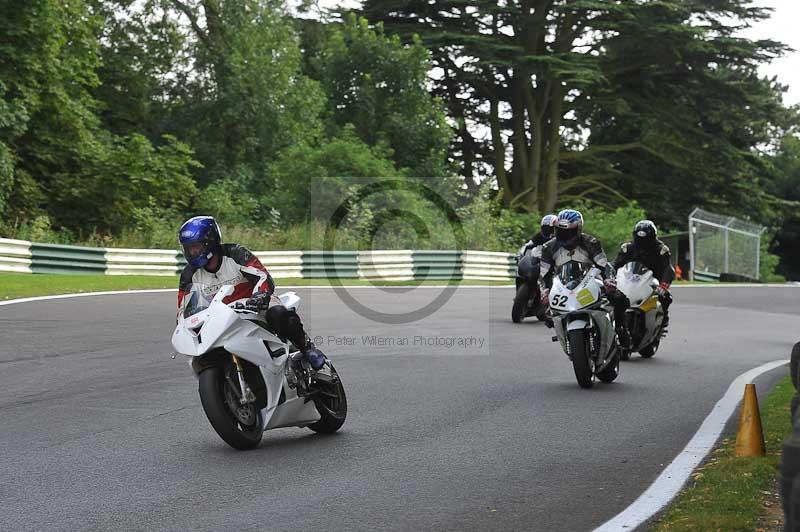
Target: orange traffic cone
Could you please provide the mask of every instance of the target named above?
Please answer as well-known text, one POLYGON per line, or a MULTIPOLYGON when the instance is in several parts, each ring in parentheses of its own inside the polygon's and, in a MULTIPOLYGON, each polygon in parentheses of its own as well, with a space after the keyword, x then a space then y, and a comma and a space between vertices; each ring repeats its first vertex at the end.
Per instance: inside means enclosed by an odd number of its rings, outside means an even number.
POLYGON ((746 384, 743 403, 741 410, 739 421, 739 426, 736 441, 735 452, 736 456, 763 456, 766 454, 764 438, 755 386, 754 384, 746 384))

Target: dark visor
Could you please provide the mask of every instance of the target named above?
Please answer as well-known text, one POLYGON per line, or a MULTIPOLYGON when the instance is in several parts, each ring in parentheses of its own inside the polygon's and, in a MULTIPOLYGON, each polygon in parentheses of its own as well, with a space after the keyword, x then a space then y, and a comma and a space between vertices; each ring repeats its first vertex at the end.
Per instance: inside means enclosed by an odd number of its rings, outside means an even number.
POLYGON ((566 242, 571 240, 578 236, 578 228, 563 228, 557 227, 555 231, 556 238, 560 241, 566 242))
POLYGON ((200 256, 204 254, 206 247, 203 243, 199 242, 193 242, 191 243, 183 244, 183 249, 184 255, 187 260, 191 260, 200 256))

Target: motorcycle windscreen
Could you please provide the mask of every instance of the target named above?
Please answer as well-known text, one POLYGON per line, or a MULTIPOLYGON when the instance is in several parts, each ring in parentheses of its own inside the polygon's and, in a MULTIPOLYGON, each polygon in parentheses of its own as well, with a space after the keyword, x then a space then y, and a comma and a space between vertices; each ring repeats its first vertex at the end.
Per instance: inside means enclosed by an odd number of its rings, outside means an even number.
POLYGON ((623 269, 626 274, 630 276, 642 276, 651 271, 643 264, 635 261, 625 264, 623 269))
POLYGON ((563 285, 569 290, 574 290, 582 281, 587 274, 590 268, 589 265, 576 261, 571 261, 562 265, 558 268, 557 275, 563 285))
POLYGON ((199 283, 194 283, 190 286, 188 295, 184 298, 183 319, 188 318, 205 310, 210 306, 218 287, 213 288, 199 283))

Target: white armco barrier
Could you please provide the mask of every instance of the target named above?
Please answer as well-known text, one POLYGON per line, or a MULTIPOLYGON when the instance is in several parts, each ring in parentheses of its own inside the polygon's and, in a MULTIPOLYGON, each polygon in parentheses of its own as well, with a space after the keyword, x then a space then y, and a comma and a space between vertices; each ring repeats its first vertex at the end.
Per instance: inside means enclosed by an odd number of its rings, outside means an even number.
POLYGON ((303 277, 303 252, 299 251, 258 251, 254 253, 259 259, 268 269, 271 275, 278 278, 299 278, 303 277))
POLYGON ((6 239, 0 239, 0 272, 31 273, 31 242, 27 241, 6 239))
POLYGON ((365 279, 399 281, 410 280, 414 279, 413 262, 413 251, 409 250, 373 250, 371 251, 361 251, 358 255, 359 277, 365 279))
POLYGON ((105 275, 152 275, 169 276, 176 275, 182 267, 181 257, 177 251, 171 250, 148 250, 113 248, 106 248, 104 255, 106 266, 105 275))
POLYGON ((462 256, 463 279, 492 280, 504 280, 514 277, 515 266, 512 254, 478 251, 463 251, 462 256))
MULTIPOLYGON (((448 279, 507 280, 513 277, 515 267, 513 255, 493 252, 446 250, 371 250, 367 251, 259 251, 254 252, 275 278, 353 278, 402 281, 421 279, 435 280, 448 279)), ((87 247, 37 243, 0 238, 0 272, 77 274, 88 273, 112 275, 151 275, 170 276, 179 274, 186 264, 179 250, 161 250, 87 247)))

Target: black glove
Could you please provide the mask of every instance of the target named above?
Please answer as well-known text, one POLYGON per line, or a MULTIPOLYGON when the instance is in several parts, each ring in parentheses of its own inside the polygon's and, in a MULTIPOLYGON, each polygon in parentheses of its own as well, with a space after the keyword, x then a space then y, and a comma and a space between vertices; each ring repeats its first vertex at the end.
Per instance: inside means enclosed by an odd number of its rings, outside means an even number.
POLYGON ((246 309, 251 311, 258 312, 268 307, 270 299, 270 293, 260 293, 254 295, 246 301, 245 306, 246 309))

